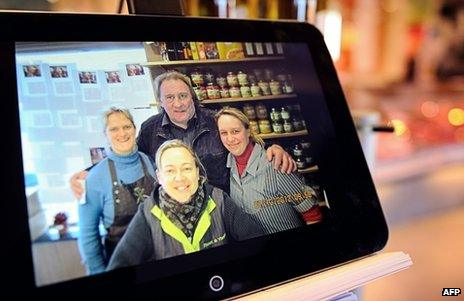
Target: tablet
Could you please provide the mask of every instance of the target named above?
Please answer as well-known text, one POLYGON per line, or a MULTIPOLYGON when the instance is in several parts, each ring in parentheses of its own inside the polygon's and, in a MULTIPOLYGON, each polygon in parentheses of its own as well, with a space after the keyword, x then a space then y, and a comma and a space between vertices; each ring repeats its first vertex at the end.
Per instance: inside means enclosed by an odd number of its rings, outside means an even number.
MULTIPOLYGON (((71 295, 98 289, 114 294, 129 292, 148 294, 162 298, 222 299, 248 293, 374 253, 384 248, 388 234, 386 223, 333 63, 320 32, 310 24, 284 21, 261 21, 143 16, 2 12, 0 20, 5 26, 0 45, 0 65, 3 111, 7 117, 6 132, 6 196, 2 203, 3 245, 6 268, 2 269, 8 283, 21 283, 22 291, 31 291, 48 296, 63 288, 71 295), (95 164, 94 169, 109 156, 109 146, 101 112, 111 106, 129 109, 139 138, 139 151, 145 152, 145 165, 155 164, 155 155, 160 137, 154 134, 167 125, 168 139, 179 138, 192 147, 207 171, 207 185, 222 188, 224 206, 234 207, 235 213, 256 221, 262 234, 242 237, 229 233, 240 227, 250 229, 220 212, 219 223, 226 224, 225 236, 219 235, 183 251, 158 256, 152 255, 165 247, 165 238, 173 240, 175 235, 163 228, 161 234, 156 234, 131 241, 146 243, 144 259, 135 260, 136 254, 129 256, 130 263, 113 269, 89 272, 91 257, 82 243, 85 216, 80 210, 90 199, 90 186, 81 200, 75 198, 68 183, 72 175, 95 164), (284 150, 295 160, 298 170, 288 176, 279 172, 260 174, 259 168, 249 162, 242 166, 237 176, 239 161, 221 142, 228 131, 218 130, 213 116, 225 107, 234 108, 248 117, 247 131, 264 140, 262 151, 274 147, 284 150), (167 71, 182 74, 193 85, 189 92, 170 95, 176 105, 191 97, 195 104, 193 118, 198 125, 208 116, 207 129, 189 140, 189 125, 173 127, 174 116, 158 117, 170 113, 165 93, 160 99, 153 80, 167 71), (245 177, 251 177, 256 183, 245 187, 245 177), (291 215, 279 209, 286 206, 292 210, 291 215), (159 120, 150 129, 148 120, 159 120), (273 183, 269 178, 285 180, 273 183), (237 186, 243 189, 240 197, 237 186)), ((110 234, 109 228, 116 218, 115 199, 112 195, 96 202, 95 223, 98 235, 93 242, 100 245, 110 234)), ((200 225, 197 218, 190 225, 173 223, 182 229, 200 225)), ((155 219, 155 209, 144 217, 148 223, 155 219)), ((187 237, 187 244, 194 245, 195 233, 187 237)), ((113 189, 100 180, 101 191, 113 189)), ((202 224, 206 234, 213 227, 202 224)), ((254 143, 252 157, 258 143, 254 143)))

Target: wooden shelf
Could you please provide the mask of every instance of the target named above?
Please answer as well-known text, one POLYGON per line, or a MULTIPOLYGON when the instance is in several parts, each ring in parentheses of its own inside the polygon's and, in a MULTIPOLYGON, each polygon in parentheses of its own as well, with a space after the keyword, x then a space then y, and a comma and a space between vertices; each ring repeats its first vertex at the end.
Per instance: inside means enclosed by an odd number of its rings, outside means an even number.
POLYGON ((309 134, 307 130, 300 130, 302 131, 298 131, 289 133, 283 133, 279 134, 277 133, 263 134, 259 134, 259 136, 263 139, 283 138, 290 137, 301 136, 309 134))
POLYGON ((282 94, 280 95, 272 95, 266 96, 248 97, 227 98, 213 99, 207 99, 200 102, 202 104, 207 104, 226 103, 240 102, 253 101, 264 101, 268 100, 270 101, 280 99, 284 99, 295 98, 298 96, 295 94, 282 94))
POLYGON ((301 174, 306 174, 313 173, 319 170, 318 166, 316 165, 317 166, 313 166, 303 169, 298 169, 298 172, 301 174))
POLYGON ((166 61, 157 61, 140 63, 141 65, 146 67, 159 66, 169 66, 186 65, 209 64, 231 63, 238 62, 262 61, 280 60, 284 59, 284 56, 265 56, 261 57, 257 57, 238 59, 224 59, 190 60, 166 61))

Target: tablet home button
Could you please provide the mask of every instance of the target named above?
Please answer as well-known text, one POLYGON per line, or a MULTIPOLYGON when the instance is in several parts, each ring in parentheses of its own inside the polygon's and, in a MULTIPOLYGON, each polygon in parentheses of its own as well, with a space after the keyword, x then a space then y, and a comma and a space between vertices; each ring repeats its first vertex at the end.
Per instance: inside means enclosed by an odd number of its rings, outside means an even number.
POLYGON ((223 278, 217 275, 216 275, 210 278, 209 285, 211 289, 212 290, 216 292, 217 292, 223 289, 224 285, 224 281, 223 278))

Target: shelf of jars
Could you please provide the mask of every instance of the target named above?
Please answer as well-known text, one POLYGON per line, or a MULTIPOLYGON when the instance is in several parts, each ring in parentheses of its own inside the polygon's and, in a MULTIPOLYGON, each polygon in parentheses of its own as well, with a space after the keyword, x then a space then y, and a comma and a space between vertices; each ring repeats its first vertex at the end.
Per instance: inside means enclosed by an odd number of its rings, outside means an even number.
POLYGON ((297 131, 286 133, 275 133, 263 134, 259 134, 259 136, 263 139, 270 139, 281 138, 294 137, 308 135, 308 131, 306 129, 304 130, 297 131))
POLYGON ((217 59, 195 60, 187 60, 165 61, 153 61, 140 63, 141 65, 146 67, 159 66, 169 66, 192 65, 210 64, 231 63, 240 62, 263 61, 270 61, 281 60, 285 58, 284 56, 264 56, 260 57, 254 57, 235 59, 217 59))
POLYGON ((279 95, 260 96, 248 97, 236 97, 230 98, 206 99, 200 102, 203 104, 209 104, 226 103, 237 102, 258 101, 263 101, 269 100, 269 101, 281 99, 290 99, 295 98, 298 96, 295 94, 283 94, 279 95))

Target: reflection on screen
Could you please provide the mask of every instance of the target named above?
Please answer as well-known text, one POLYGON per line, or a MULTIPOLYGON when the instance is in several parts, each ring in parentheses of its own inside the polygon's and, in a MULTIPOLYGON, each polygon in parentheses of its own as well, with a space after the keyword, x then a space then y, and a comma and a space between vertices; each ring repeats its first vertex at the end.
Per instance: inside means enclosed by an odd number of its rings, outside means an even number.
POLYGON ((36 282, 38 286, 99 273, 116 268, 141 264, 309 225, 323 220, 328 204, 318 178, 319 142, 324 140, 323 126, 329 118, 307 46, 295 43, 215 42, 151 42, 53 43, 16 43, 16 62, 24 169, 36 282), (280 173, 267 158, 267 153, 281 157, 286 151, 293 159, 298 171, 291 173, 280 173), (58 260, 51 254, 61 253, 58 260))

